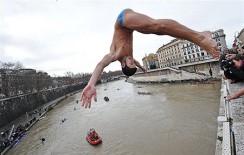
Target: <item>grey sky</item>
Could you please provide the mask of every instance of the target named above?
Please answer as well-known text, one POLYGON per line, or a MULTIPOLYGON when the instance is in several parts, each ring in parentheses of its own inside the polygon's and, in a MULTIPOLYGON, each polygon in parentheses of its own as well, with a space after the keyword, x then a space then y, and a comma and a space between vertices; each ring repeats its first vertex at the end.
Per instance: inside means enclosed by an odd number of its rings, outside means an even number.
MULTIPOLYGON (((132 0, 102 1, 96 0, 6 0, 0 0, 0 8, 1 13, 0 24, 1 31, 0 32, 1 45, 0 50, 0 61, 5 62, 14 62, 19 61, 27 68, 32 68, 48 72, 51 76, 56 75, 64 75, 64 73, 70 71, 74 73, 86 72, 92 73, 96 65, 109 50, 112 39, 114 23, 119 13, 126 8, 149 15, 153 18, 170 18, 175 20, 186 26, 198 31, 223 29, 226 35, 227 46, 230 48, 233 42, 236 31, 240 31, 244 26, 244 1, 187 1, 183 0, 179 1, 174 1, 132 0)), ((172 40, 173 38, 166 36, 147 35, 134 32, 134 57, 141 62, 141 59, 147 54, 156 52, 158 48, 172 40)), ((121 69, 119 61, 108 66, 104 71, 112 71, 121 69)))

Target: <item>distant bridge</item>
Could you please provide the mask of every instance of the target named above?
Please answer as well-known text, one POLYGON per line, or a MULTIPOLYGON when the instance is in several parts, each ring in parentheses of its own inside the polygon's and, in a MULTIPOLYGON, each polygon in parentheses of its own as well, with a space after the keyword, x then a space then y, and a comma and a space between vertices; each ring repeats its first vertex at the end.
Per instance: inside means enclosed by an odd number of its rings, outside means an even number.
POLYGON ((102 83, 111 81, 120 80, 121 78, 125 78, 127 76, 123 75, 120 75, 116 76, 112 76, 106 79, 102 79, 101 81, 102 83))

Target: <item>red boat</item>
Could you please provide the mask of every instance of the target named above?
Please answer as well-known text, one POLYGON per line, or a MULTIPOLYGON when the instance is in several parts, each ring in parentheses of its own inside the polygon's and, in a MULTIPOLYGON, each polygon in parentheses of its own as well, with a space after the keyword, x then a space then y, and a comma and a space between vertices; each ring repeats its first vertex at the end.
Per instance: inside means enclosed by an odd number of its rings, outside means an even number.
POLYGON ((97 145, 101 143, 102 142, 102 138, 99 136, 98 135, 95 130, 96 129, 91 128, 87 133, 87 134, 86 138, 88 142, 92 145, 97 145))

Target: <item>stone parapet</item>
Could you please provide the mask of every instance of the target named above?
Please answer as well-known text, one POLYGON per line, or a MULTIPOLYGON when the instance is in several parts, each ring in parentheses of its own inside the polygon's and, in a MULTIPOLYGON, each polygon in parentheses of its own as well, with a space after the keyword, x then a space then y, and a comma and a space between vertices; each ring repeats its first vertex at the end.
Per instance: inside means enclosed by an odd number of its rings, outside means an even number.
POLYGON ((129 78, 132 80, 136 82, 159 82, 157 83, 164 82, 180 81, 189 80, 200 80, 212 78, 216 79, 220 79, 220 70, 219 63, 218 61, 214 59, 204 61, 191 63, 186 64, 162 68, 158 69, 150 70, 146 73, 141 73, 143 72, 138 73, 131 77, 129 78), (209 71, 211 67, 211 75, 209 71))
POLYGON ((244 98, 242 97, 239 98, 231 101, 227 101, 226 98, 228 95, 238 91, 244 87, 244 83, 237 83, 231 84, 226 80, 222 80, 221 96, 220 101, 220 107, 218 121, 218 129, 215 155, 226 155, 224 154, 233 155, 243 155, 244 153, 244 98))

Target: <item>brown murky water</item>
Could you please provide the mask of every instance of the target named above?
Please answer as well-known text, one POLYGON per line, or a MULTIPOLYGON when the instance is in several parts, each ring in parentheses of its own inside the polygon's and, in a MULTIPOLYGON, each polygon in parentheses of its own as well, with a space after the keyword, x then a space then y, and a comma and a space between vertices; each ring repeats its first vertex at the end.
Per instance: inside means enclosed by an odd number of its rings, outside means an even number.
POLYGON ((122 80, 103 84, 97 86, 98 100, 97 104, 93 102, 91 109, 85 109, 75 102, 80 99, 80 93, 75 95, 60 103, 41 120, 34 125, 22 141, 7 153, 9 155, 214 155, 217 131, 217 118, 219 109, 220 89, 220 82, 215 82, 212 84, 179 84, 175 85, 167 84, 132 84, 122 80), (86 133, 91 127, 95 128, 98 133, 103 139, 103 144, 93 147, 85 139, 86 133), (153 93, 150 95, 139 95, 138 92, 148 92, 153 93), (105 96, 109 96, 110 102, 103 101, 105 96), (46 140, 43 146, 40 140, 43 136, 46 140), (63 118, 68 119, 61 124, 63 118))

